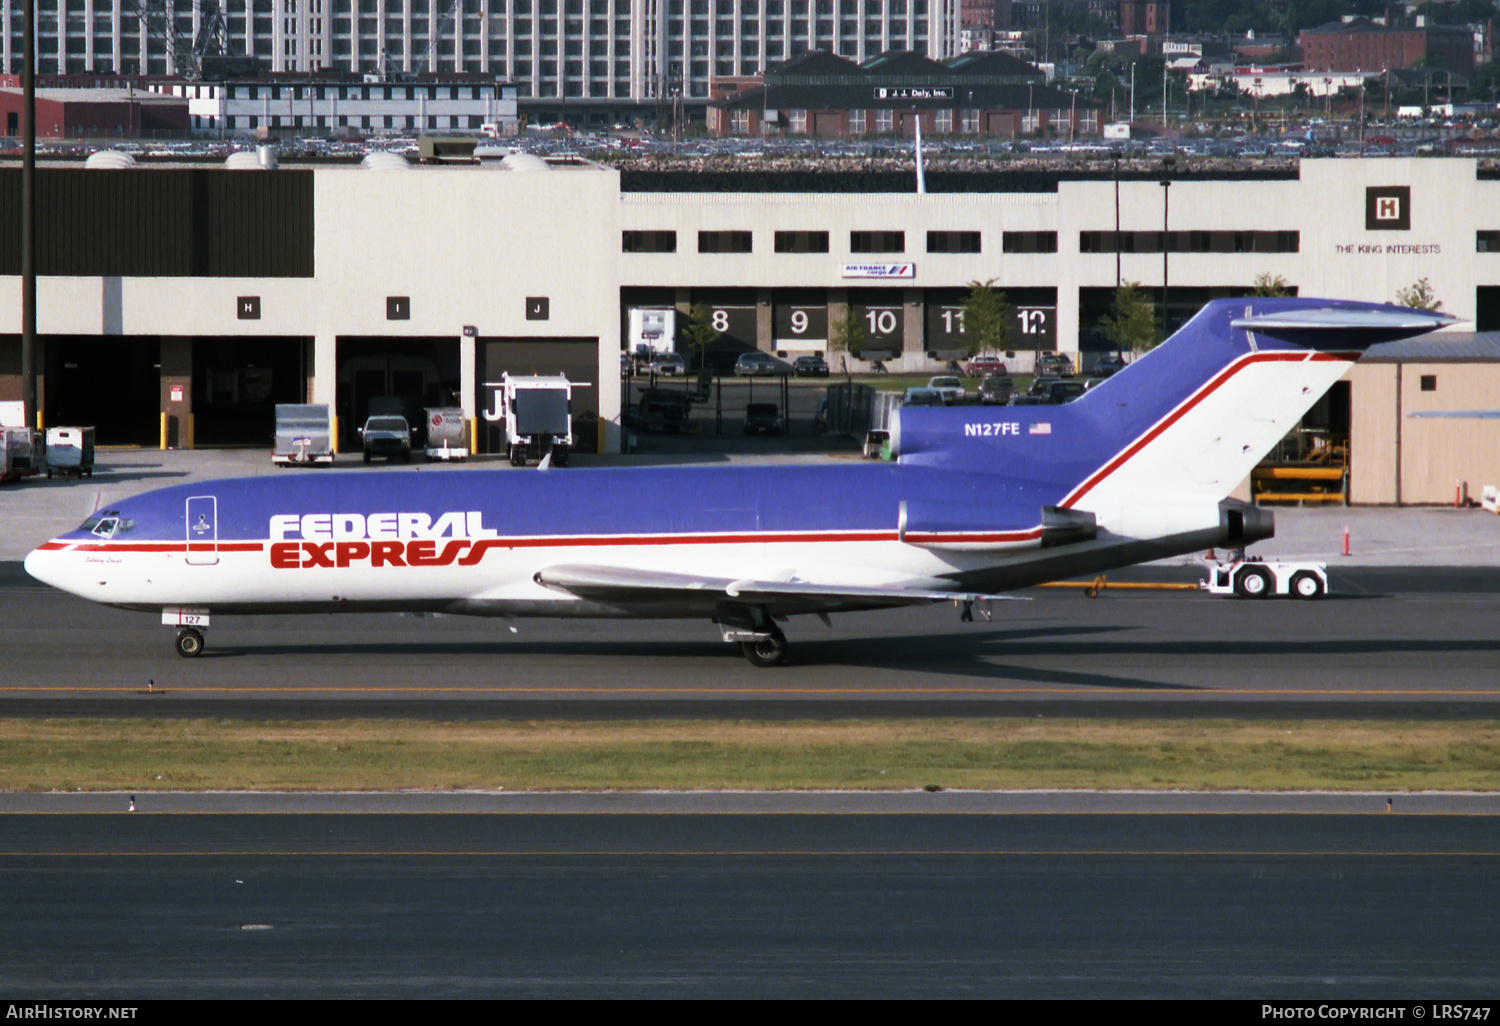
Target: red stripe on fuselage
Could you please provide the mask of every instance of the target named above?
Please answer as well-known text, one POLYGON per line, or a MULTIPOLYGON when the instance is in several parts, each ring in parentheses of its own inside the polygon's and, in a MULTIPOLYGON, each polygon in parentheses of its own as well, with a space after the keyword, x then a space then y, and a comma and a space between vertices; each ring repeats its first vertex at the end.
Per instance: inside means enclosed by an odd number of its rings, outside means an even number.
MULTIPOLYGON (((467 566, 477 562, 476 555, 495 548, 534 548, 557 547, 701 545, 788 543, 831 543, 890 542, 901 540, 896 530, 836 532, 793 532, 596 536, 522 536, 474 539, 433 539, 439 541, 464 540, 472 543, 471 550, 460 562, 467 566)), ((77 543, 50 541, 37 548, 42 551, 181 553, 189 548, 183 543, 161 542, 135 542, 127 543, 97 542, 77 543)), ((1020 531, 986 532, 909 532, 910 536, 927 542, 942 541, 994 543, 1034 541, 1041 536, 1042 530, 1040 526, 1020 531)), ((221 542, 217 547, 218 552, 260 552, 273 542, 221 542)), ((213 551, 208 545, 194 544, 191 551, 213 551)), ((302 539, 295 539, 290 543, 301 545, 302 539)))
MULTIPOLYGON (((190 551, 188 544, 181 542, 72 542, 53 540, 38 546, 38 551, 135 552, 169 553, 190 551)), ((265 542, 236 541, 215 543, 193 543, 190 552, 256 552, 265 550, 265 542)))

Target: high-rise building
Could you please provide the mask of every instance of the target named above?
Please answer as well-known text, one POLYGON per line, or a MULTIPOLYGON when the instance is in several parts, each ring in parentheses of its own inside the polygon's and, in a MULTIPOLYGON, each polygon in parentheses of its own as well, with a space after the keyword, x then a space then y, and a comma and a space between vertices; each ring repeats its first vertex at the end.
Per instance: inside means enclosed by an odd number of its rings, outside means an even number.
MULTIPOLYGON (((220 52, 259 58, 271 72, 315 73, 329 68, 352 72, 483 73, 514 80, 522 97, 643 102, 708 99, 713 79, 757 75, 770 65, 823 49, 863 62, 887 50, 912 50, 940 60, 958 53, 960 0, 38 0, 38 71, 45 74, 190 75, 197 55, 220 52)), ((7 30, 0 55, 5 72, 19 73, 23 48, 23 0, 1 0, 7 30)))

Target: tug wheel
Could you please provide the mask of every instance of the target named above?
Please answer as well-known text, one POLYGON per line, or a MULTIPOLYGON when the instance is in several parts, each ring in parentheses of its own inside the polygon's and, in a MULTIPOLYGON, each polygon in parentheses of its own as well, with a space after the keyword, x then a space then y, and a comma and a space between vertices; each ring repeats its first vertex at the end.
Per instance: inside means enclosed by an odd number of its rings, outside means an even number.
POLYGON ((1236 575, 1234 585, 1235 592, 1242 598, 1264 598, 1269 596, 1274 588, 1270 572, 1263 567, 1249 566, 1244 568, 1236 575))
POLYGON ((1290 585, 1293 595, 1300 599, 1311 600, 1320 598, 1324 593, 1324 587, 1322 582, 1316 574, 1306 571, 1302 571, 1293 576, 1290 585))

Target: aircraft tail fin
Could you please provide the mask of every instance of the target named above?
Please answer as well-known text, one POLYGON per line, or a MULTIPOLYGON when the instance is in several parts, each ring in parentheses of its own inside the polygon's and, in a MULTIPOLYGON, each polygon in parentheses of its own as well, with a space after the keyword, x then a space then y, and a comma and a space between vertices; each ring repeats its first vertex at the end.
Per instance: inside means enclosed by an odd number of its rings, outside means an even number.
POLYGON ((1042 502, 1096 513, 1108 524, 1124 506, 1216 503, 1225 498, 1371 345, 1430 332, 1455 321, 1446 314, 1374 304, 1312 299, 1248 298, 1211 302, 1166 342, 1065 406, 902 410, 892 430, 892 447, 904 462, 929 463, 982 471, 1028 469, 1042 502))

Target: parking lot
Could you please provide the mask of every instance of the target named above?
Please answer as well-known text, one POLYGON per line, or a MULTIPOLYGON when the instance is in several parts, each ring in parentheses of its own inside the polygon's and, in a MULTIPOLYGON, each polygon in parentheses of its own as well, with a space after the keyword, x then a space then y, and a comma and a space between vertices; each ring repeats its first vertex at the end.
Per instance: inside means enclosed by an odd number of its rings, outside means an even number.
POLYGON ((815 417, 831 378, 761 377, 757 378, 717 377, 705 389, 694 375, 666 377, 632 376, 625 391, 630 452, 793 453, 857 451, 859 440, 832 436, 815 428, 815 417), (747 414, 752 406, 761 407, 774 404, 780 423, 768 430, 763 424, 747 425, 747 414))

